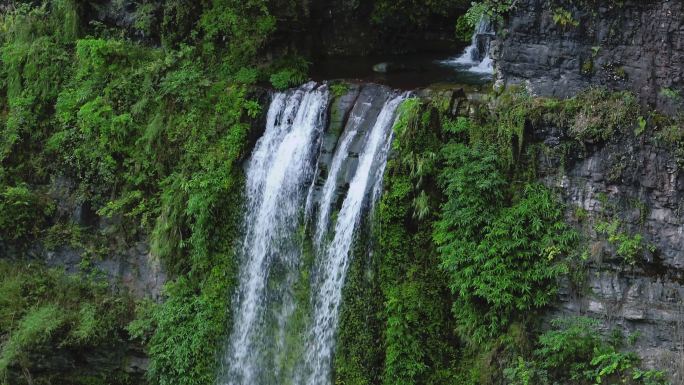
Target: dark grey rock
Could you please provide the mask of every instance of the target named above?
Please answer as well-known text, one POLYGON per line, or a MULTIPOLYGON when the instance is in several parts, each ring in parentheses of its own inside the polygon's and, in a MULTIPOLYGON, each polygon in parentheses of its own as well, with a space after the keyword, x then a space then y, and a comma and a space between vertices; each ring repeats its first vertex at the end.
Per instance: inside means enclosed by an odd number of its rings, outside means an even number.
POLYGON ((500 39, 492 44, 490 54, 497 64, 497 86, 509 86, 526 82, 530 93, 541 96, 564 98, 571 97, 587 87, 599 85, 615 90, 629 90, 637 94, 644 106, 672 113, 676 112, 684 106, 684 99, 676 100, 662 94, 662 90, 666 87, 684 94, 684 19, 683 15, 684 5, 681 1, 656 0, 652 1, 625 1, 623 6, 612 9, 599 8, 595 16, 588 10, 577 10, 567 1, 562 4, 565 9, 572 10, 573 18, 581 23, 577 28, 562 30, 555 24, 547 0, 520 0, 504 27, 507 31, 505 40, 500 39), (587 63, 595 69, 587 71, 582 70, 587 63))
POLYGON ((342 163, 340 172, 337 176, 335 207, 333 211, 339 209, 348 190, 349 184, 354 176, 358 165, 358 155, 363 149, 376 120, 386 101, 393 93, 388 87, 372 84, 367 84, 362 86, 350 84, 348 93, 342 97, 335 100, 331 107, 330 115, 331 119, 329 127, 323 141, 323 146, 317 169, 316 181, 313 191, 313 205, 319 205, 322 197, 322 189, 326 181, 330 177, 329 172, 332 164, 333 158, 339 149, 338 147, 340 135, 349 135, 350 130, 356 132, 342 163))
MULTIPOLYGON (((614 328, 623 329, 625 337, 636 330, 642 335, 634 346, 628 347, 644 357, 643 365, 648 368, 668 369, 675 383, 682 383, 684 372, 684 221, 681 210, 684 193, 684 176, 679 171, 673 147, 636 138, 628 127, 617 137, 604 144, 575 147, 565 156, 566 168, 562 168, 561 155, 540 155, 540 175, 545 184, 558 191, 566 207, 567 222, 578 230, 582 238, 582 248, 588 251, 590 263, 582 284, 571 284, 567 278, 560 281, 559 300, 546 314, 547 319, 571 315, 584 315, 601 319, 604 332, 608 333, 614 328), (645 250, 633 266, 625 262, 623 257, 617 254, 617 247, 593 229, 600 222, 618 220, 625 226, 627 235, 642 234, 645 242, 655 247, 655 253, 645 250), (580 220, 574 214, 579 207, 587 211, 589 218, 580 220), (604 206, 598 194, 604 194, 609 199, 604 206)), ((537 142, 570 143, 567 134, 554 127, 536 127, 530 137, 537 142)))

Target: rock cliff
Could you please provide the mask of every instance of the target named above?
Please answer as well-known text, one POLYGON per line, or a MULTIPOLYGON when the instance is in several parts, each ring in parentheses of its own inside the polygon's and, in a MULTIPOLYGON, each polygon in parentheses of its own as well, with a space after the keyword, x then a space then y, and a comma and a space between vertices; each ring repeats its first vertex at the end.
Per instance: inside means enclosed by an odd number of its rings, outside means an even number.
POLYGON ((497 85, 509 86, 525 81, 532 92, 541 96, 570 97, 588 86, 599 85, 616 90, 628 89, 638 95, 645 107, 672 113, 678 111, 682 106, 681 101, 668 95, 666 89, 676 92, 684 88, 684 4, 680 1, 657 0, 653 1, 624 1, 621 6, 602 0, 598 5, 577 7, 577 3, 561 2, 563 6, 579 24, 575 27, 571 25, 564 27, 554 21, 554 12, 549 2, 544 0, 520 0, 503 27, 505 38, 499 38, 492 50, 492 57, 496 60, 498 73, 497 85))
MULTIPOLYGON (((581 231, 591 266, 581 284, 563 281, 561 299, 547 315, 550 319, 560 315, 581 314, 602 318, 606 333, 616 327, 631 333, 637 330, 642 335, 633 347, 643 358, 647 366, 669 368, 676 383, 684 382, 684 286, 684 226, 682 207, 684 192, 684 176, 681 172, 682 162, 678 142, 660 141, 659 126, 637 138, 631 134, 635 127, 622 127, 622 133, 606 141, 568 148, 564 156, 540 154, 540 177, 560 192, 567 207, 567 219, 581 231), (617 220, 629 233, 642 235, 653 251, 646 251, 643 259, 633 265, 627 264, 617 251, 616 245, 594 229, 599 222, 617 220)), ((683 89, 684 61, 684 4, 680 1, 625 1, 622 5, 575 8, 563 3, 578 25, 564 28, 554 22, 554 13, 548 2, 539 0, 520 0, 503 27, 504 33, 493 45, 491 54, 496 61, 498 87, 525 83, 529 92, 537 96, 563 98, 571 97, 590 86, 601 86, 613 91, 628 90, 635 94, 645 109, 673 115, 681 112, 683 104, 677 94, 683 89)), ((572 143, 568 134, 553 126, 529 128, 530 142, 544 143, 551 149, 572 143)))

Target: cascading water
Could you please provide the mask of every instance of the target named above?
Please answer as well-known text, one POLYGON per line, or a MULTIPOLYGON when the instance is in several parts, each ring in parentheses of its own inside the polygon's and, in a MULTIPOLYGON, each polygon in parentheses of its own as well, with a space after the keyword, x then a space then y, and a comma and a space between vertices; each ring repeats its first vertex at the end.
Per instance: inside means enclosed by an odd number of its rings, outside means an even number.
POLYGON ((218 383, 236 385, 331 384, 331 367, 343 287, 350 254, 363 215, 374 208, 374 200, 378 197, 389 150, 396 109, 405 96, 397 96, 386 88, 373 85, 365 86, 353 107, 343 132, 337 143, 325 181, 316 194, 315 175, 318 171, 321 141, 324 134, 330 97, 327 87, 309 83, 296 90, 275 94, 268 112, 265 134, 258 142, 246 167, 247 178, 246 187, 247 199, 243 240, 236 250, 242 259, 239 275, 240 283, 233 300, 235 319, 227 344, 218 383), (309 289, 306 309, 302 309, 300 289, 302 276, 306 278, 309 289), (312 257, 310 276, 304 261, 312 257), (313 224, 307 233, 307 219, 313 224), (295 332, 291 325, 298 322, 295 332))
POLYGON ((388 100, 377 119, 364 149, 360 156, 359 164, 337 219, 334 231, 334 238, 328 247, 322 261, 320 272, 323 278, 316 293, 313 332, 313 343, 308 350, 308 363, 313 363, 313 370, 306 384, 312 385, 322 385, 330 383, 330 370, 334 344, 334 336, 339 320, 339 308, 342 298, 342 290, 349 261, 348 255, 352 245, 354 234, 360 221, 364 202, 374 195, 375 180, 378 176, 376 171, 386 165, 389 146, 385 146, 389 139, 392 126, 395 121, 394 114, 398 106, 406 97, 400 96, 388 100))
POLYGON ((345 160, 348 156, 349 148, 358 133, 359 126, 363 121, 371 106, 371 103, 362 103, 361 111, 353 111, 348 123, 347 128, 340 139, 335 152, 329 173, 323 188, 323 196, 320 205, 315 232, 315 246, 320 247, 323 238, 328 232, 330 217, 331 212, 333 208, 333 201, 337 192, 337 179, 345 160))
POLYGON ((314 89, 315 85, 310 83, 289 94, 277 94, 269 110, 266 131, 255 147, 247 169, 247 202, 244 240, 239 251, 244 260, 239 274, 240 284, 234 301, 237 305, 235 311, 236 317, 229 343, 225 381, 229 384, 264 384, 270 382, 269 377, 278 372, 276 356, 261 353, 277 348, 279 338, 269 336, 268 329, 273 322, 268 319, 274 316, 279 329, 290 311, 287 305, 290 295, 288 285, 282 285, 283 290, 270 290, 266 287, 273 273, 285 276, 285 280, 294 273, 301 258, 301 253, 296 236, 299 225, 299 212, 306 200, 306 188, 314 175, 316 144, 324 128, 329 95, 326 87, 314 89), (280 314, 271 304, 275 302, 273 297, 279 297, 281 304, 280 314))
POLYGON ((483 18, 477 25, 471 40, 471 45, 467 47, 462 55, 456 58, 447 60, 441 63, 446 65, 469 66, 469 71, 472 72, 486 74, 492 74, 494 70, 493 67, 493 61, 489 55, 489 50, 492 38, 495 36, 492 25, 483 18))

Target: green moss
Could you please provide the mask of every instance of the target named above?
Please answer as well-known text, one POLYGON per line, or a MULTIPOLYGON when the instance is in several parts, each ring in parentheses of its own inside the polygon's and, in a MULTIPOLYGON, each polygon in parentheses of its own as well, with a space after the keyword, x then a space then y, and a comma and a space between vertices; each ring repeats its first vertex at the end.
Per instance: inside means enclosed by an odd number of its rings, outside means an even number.
POLYGON ((376 256, 379 250, 374 250, 368 241, 368 237, 362 236, 354 249, 343 292, 343 298, 337 337, 338 345, 336 350, 334 367, 336 384, 348 384, 367 385, 379 383, 382 378, 382 371, 384 359, 383 334, 384 326, 383 322, 384 298, 381 292, 378 268, 381 262, 376 256))
POLYGON ((616 71, 616 76, 620 79, 627 79, 628 75, 627 71, 623 68, 618 68, 616 71))
POLYGON ((634 95, 626 91, 610 94, 606 91, 598 88, 593 88, 577 96, 567 105, 569 110, 574 116, 574 122, 570 129, 571 134, 578 139, 585 141, 605 140, 617 134, 619 130, 629 128, 637 125, 641 110, 634 95))
POLYGON ((338 83, 340 84, 335 84, 331 86, 331 90, 334 96, 336 97, 340 97, 346 94, 349 90, 346 84, 344 83, 338 83))
POLYGON ((661 94, 662 95, 667 97, 676 101, 679 101, 681 98, 679 91, 680 90, 673 90, 669 88, 666 87, 662 89, 661 94))

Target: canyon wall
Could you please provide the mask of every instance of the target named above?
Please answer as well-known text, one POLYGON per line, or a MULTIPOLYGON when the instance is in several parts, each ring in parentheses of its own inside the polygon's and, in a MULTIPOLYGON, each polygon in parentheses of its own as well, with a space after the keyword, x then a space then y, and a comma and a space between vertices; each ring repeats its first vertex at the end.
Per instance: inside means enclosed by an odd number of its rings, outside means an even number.
MULTIPOLYGON (((588 315, 602 319, 605 333, 616 327, 629 332, 639 331, 641 337, 632 348, 643 357, 646 366, 668 368, 676 384, 684 382, 684 286, 684 221, 682 210, 684 182, 680 141, 662 139, 663 128, 653 119, 642 136, 633 135, 636 127, 621 127, 619 134, 604 141, 572 147, 569 134, 552 125, 528 128, 529 143, 544 143, 552 152, 540 155, 540 175, 547 185, 558 190, 567 206, 567 218, 580 232, 591 263, 583 283, 562 282, 561 299, 546 315, 549 319, 564 315, 588 315), (653 247, 633 266, 618 255, 616 245, 594 229, 600 221, 619 221, 629 233, 642 235, 645 242, 653 247), (555 156, 553 149, 567 153, 555 156), (586 212, 587 218, 576 214, 586 212)), ((578 25, 563 27, 554 21, 554 12, 547 1, 521 0, 508 18, 492 48, 492 57, 496 60, 497 76, 496 87, 507 87, 524 83, 531 95, 564 99, 573 96, 591 86, 600 86, 612 91, 628 90, 634 93, 646 111, 656 110, 667 115, 679 114, 684 104, 676 94, 684 89, 684 3, 680 1, 625 1, 622 6, 610 6, 607 1, 601 6, 578 9, 564 3, 578 25)))
POLYGON ((621 7, 610 1, 602 1, 596 6, 573 7, 568 1, 560 2, 579 24, 563 26, 554 22, 554 13, 549 2, 544 0, 520 0, 510 14, 500 33, 500 37, 492 49, 492 56, 497 62, 497 86, 509 86, 526 82, 531 92, 539 96, 570 97, 586 87, 600 85, 615 90, 628 90, 634 92, 642 101, 645 107, 672 113, 679 111, 682 105, 680 101, 662 93, 664 89, 678 91, 684 89, 684 4, 680 1, 624 1, 621 7))

